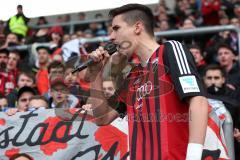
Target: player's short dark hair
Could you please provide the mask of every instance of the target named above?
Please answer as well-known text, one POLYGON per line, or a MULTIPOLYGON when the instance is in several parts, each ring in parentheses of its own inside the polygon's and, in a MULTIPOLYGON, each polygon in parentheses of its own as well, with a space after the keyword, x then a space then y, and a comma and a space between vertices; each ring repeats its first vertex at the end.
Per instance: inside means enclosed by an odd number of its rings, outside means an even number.
POLYGON ((123 16, 124 21, 128 23, 129 24, 133 24, 137 22, 138 21, 142 21, 148 34, 152 36, 154 36, 154 17, 152 12, 150 8, 144 5, 138 4, 129 4, 122 6, 118 8, 113 9, 109 11, 109 15, 112 19, 113 18, 118 15, 122 14, 123 16))
POLYGON ((220 71, 222 76, 225 77, 226 77, 226 72, 223 67, 220 66, 215 64, 211 64, 211 65, 206 66, 204 70, 204 74, 202 75, 206 76, 206 72, 210 70, 219 70, 220 71))

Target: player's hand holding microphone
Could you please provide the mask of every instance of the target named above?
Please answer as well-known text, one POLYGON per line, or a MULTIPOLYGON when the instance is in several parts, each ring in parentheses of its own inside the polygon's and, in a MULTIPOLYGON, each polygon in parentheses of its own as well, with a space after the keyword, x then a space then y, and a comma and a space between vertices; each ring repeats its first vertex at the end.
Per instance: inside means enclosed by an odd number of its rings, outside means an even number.
POLYGON ((83 69, 88 68, 88 72, 90 80, 91 81, 95 80, 97 76, 100 76, 106 63, 110 56, 111 55, 117 51, 117 45, 113 43, 109 42, 111 43, 107 43, 104 47, 101 46, 94 51, 89 54, 88 56, 88 60, 81 64, 76 67, 72 72, 73 73, 82 71, 83 69))

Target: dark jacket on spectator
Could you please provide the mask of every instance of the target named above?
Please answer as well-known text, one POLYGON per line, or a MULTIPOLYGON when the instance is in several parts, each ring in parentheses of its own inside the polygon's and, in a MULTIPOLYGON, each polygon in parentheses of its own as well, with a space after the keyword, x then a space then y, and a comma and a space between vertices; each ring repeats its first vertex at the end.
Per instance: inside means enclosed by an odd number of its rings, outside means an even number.
POLYGON ((18 90, 16 87, 11 93, 7 95, 8 106, 12 108, 15 108, 16 107, 16 103, 17 99, 18 90))
POLYGON ((237 87, 235 88, 240 89, 240 65, 239 67, 238 63, 235 63, 230 71, 228 72, 226 78, 227 76, 227 80, 226 84, 227 83, 234 85, 234 87, 237 87))

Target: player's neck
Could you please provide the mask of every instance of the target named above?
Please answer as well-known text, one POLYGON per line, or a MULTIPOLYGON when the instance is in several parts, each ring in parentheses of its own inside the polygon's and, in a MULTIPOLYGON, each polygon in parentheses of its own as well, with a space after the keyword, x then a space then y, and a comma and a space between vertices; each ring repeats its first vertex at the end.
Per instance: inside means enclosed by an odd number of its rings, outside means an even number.
POLYGON ((140 59, 141 63, 143 63, 147 62, 154 52, 159 46, 159 44, 154 40, 156 39, 147 39, 145 40, 140 42, 139 46, 138 47, 138 51, 136 52, 138 56, 140 59))

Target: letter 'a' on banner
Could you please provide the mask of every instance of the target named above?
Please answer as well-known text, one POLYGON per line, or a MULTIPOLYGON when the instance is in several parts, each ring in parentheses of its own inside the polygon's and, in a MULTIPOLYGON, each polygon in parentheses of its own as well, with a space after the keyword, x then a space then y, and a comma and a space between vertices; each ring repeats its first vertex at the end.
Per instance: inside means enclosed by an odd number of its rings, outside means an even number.
POLYGON ((0 160, 7 160, 12 156, 17 154, 24 153, 36 160, 46 160, 59 159, 63 160, 78 159, 120 159, 128 157, 129 154, 128 149, 128 145, 127 134, 120 130, 116 126, 110 125, 100 127, 96 126, 92 118, 84 112, 81 112, 76 109, 50 109, 46 110, 39 110, 31 112, 18 113, 13 116, 8 116, 4 113, 0 111, 0 160))

